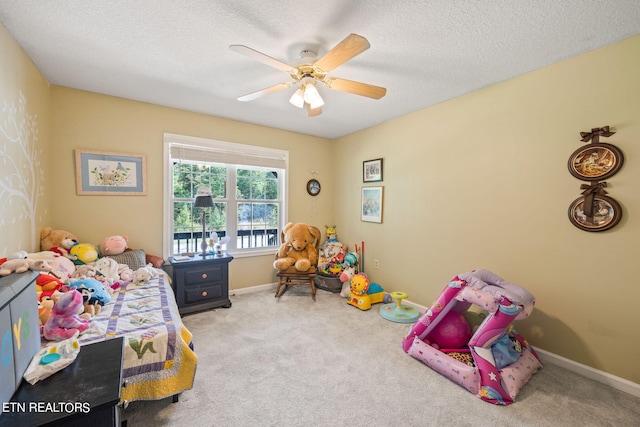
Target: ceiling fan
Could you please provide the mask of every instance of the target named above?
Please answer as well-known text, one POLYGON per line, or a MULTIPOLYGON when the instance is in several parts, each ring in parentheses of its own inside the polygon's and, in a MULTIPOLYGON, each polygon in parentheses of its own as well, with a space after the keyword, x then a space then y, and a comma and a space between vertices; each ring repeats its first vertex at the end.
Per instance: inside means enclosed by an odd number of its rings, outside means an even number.
POLYGON ((319 59, 316 59, 316 52, 309 50, 302 50, 300 63, 294 66, 290 65, 243 45, 230 45, 229 49, 277 69, 289 73, 292 79, 291 81, 282 83, 239 97, 238 101, 251 101, 272 93, 300 84, 300 86, 291 97, 289 101, 298 108, 306 107, 309 116, 321 115, 324 102, 316 87, 318 83, 322 83, 328 88, 376 99, 382 98, 387 93, 385 88, 364 83, 333 77, 327 78, 329 72, 368 49, 370 45, 366 38, 356 34, 351 34, 343 40, 319 59))

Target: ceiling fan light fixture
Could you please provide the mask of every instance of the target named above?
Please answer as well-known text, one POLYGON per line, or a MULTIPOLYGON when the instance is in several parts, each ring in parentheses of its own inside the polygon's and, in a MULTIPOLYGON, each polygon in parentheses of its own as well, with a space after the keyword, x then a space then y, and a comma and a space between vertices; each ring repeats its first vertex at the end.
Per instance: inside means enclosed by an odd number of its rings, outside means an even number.
POLYGON ((317 108, 323 106, 324 102, 318 91, 313 83, 308 83, 305 85, 304 96, 304 101, 309 104, 313 108, 317 108))
POLYGON ((304 91, 300 88, 298 88, 294 93, 289 100, 290 103, 295 106, 299 108, 303 108, 305 102, 304 97, 304 91))

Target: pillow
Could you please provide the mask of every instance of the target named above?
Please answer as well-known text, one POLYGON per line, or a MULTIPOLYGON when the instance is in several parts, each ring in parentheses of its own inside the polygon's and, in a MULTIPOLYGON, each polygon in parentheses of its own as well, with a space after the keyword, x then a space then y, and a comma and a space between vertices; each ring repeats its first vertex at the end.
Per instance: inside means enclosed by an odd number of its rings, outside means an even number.
POLYGON ((125 251, 121 254, 108 256, 108 258, 114 259, 116 261, 120 264, 124 264, 128 265, 131 270, 136 270, 142 267, 146 267, 146 255, 143 249, 139 249, 125 251))
POLYGON ((163 265, 165 261, 162 257, 157 256, 149 254, 146 254, 146 264, 151 264, 153 267, 158 268, 162 268, 163 265))

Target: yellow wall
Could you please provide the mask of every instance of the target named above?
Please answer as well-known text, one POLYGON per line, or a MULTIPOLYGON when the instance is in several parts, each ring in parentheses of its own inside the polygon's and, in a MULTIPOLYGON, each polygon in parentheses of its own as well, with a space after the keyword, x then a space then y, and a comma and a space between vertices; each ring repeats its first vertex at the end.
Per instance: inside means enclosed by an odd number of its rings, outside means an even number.
MULTIPOLYGON (((53 144, 56 148, 52 156, 57 181, 66 184, 53 187, 53 199, 60 202, 53 211, 52 226, 73 232, 83 241, 99 244, 107 235, 128 235, 130 248, 144 248, 149 253, 162 255, 163 167, 163 132, 171 133, 288 150, 290 167, 289 221, 322 224, 333 220, 332 199, 326 190, 314 199, 306 194, 306 183, 312 176, 310 170, 319 171, 322 182, 330 188, 332 184, 330 141, 324 139, 139 102, 56 86, 52 91, 53 144), (76 196, 74 150, 78 148, 128 153, 145 153, 147 160, 147 196, 76 196)), ((249 258, 237 258, 230 265, 231 288, 240 288, 274 282, 273 255, 249 258)))
POLYGON ((530 290, 538 300, 532 317, 518 324, 522 334, 538 347, 640 384, 640 367, 630 355, 640 354, 640 330, 636 315, 640 289, 635 278, 637 272, 640 200, 638 196, 640 145, 640 37, 635 37, 337 140, 342 155, 337 160, 341 185, 335 189, 339 236, 349 242, 366 241, 365 268, 370 277, 389 291, 407 291, 411 300, 429 306, 453 275, 476 268, 486 268, 530 290), (572 152, 583 145, 578 132, 609 125, 618 133, 601 141, 617 145, 625 154, 625 164, 616 175, 607 180, 609 194, 623 206, 624 215, 620 224, 612 230, 596 233, 581 231, 569 222, 567 212, 570 203, 580 195, 580 181, 568 174, 567 161, 572 152), (362 223, 359 218, 362 160, 384 158, 384 223, 362 223), (379 259, 379 269, 373 269, 373 259, 379 259))
POLYGON ((51 114, 49 84, 4 27, 0 24, 0 258, 20 249, 28 252, 39 251, 39 234, 42 226, 50 221, 49 203, 50 199, 49 186, 50 169, 48 160, 50 143, 51 127, 50 118, 51 114))
MULTIPOLYGON (((154 253, 162 252, 162 133, 168 132, 290 150, 290 220, 309 222, 316 225, 337 224, 340 240, 349 244, 366 241, 366 272, 387 290, 405 290, 415 302, 429 306, 452 275, 481 266, 529 289, 537 298, 537 307, 531 318, 519 323, 519 330, 538 347, 640 384, 640 369, 632 358, 640 353, 638 329, 634 314, 640 291, 634 280, 639 224, 634 215, 640 208, 634 182, 640 182, 636 159, 640 158, 640 78, 640 37, 633 38, 334 141, 59 87, 51 88, 4 28, 0 26, 0 98, 9 103, 23 92, 39 126, 38 146, 44 160, 46 195, 39 198, 35 224, 15 206, 6 211, 7 193, 0 193, 1 252, 31 247, 32 231, 48 225, 75 232, 82 239, 94 243, 111 234, 128 234, 133 245, 154 253), (580 182, 570 175, 565 164, 570 154, 581 145, 578 132, 609 124, 618 132, 607 140, 622 148, 627 161, 619 173, 608 180, 609 194, 622 204, 625 217, 617 227, 604 233, 586 233, 570 225, 566 210, 579 193, 580 182), (147 154, 148 196, 76 196, 73 149, 79 148, 147 154), (361 223, 359 212, 362 160, 384 157, 384 223, 361 223), (311 169, 319 171, 323 189, 317 198, 308 197, 304 188, 311 169), (372 269, 374 258, 380 261, 380 269, 372 269), (51 213, 47 209, 46 198, 51 200, 51 213)), ((240 258, 231 263, 231 285, 237 288, 273 282, 272 257, 240 258)), ((15 150, 15 144, 0 134, 0 144, 15 150)))

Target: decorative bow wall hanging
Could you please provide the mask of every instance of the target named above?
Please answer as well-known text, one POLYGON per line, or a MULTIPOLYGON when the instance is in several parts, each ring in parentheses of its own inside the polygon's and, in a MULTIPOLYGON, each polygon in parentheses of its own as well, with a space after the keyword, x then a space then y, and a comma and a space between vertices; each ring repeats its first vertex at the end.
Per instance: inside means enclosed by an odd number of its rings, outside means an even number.
POLYGON ((611 228, 618 224, 622 216, 622 210, 618 202, 606 195, 607 182, 603 180, 612 176, 620 170, 624 161, 623 153, 614 145, 600 142, 599 137, 608 137, 615 134, 608 125, 601 128, 592 128, 590 132, 580 132, 581 140, 585 142, 590 141, 588 145, 575 150, 569 158, 568 167, 571 174, 576 178, 590 183, 581 185, 582 196, 572 202, 568 212, 570 221, 577 227, 586 231, 603 231, 611 228))

